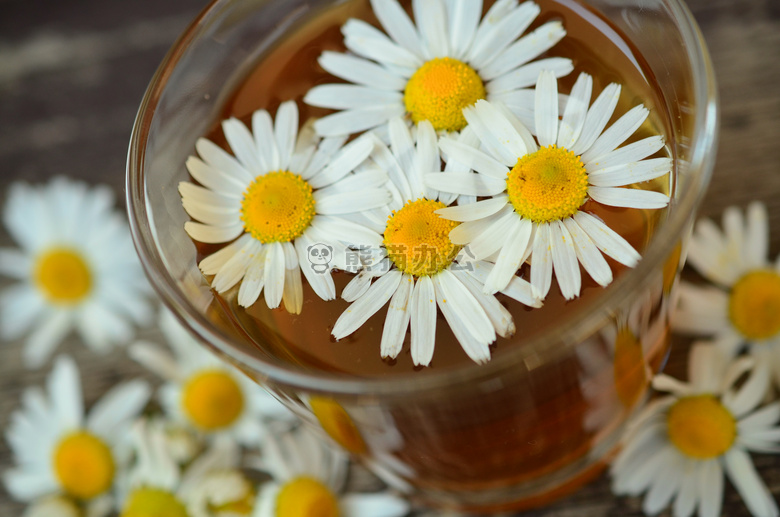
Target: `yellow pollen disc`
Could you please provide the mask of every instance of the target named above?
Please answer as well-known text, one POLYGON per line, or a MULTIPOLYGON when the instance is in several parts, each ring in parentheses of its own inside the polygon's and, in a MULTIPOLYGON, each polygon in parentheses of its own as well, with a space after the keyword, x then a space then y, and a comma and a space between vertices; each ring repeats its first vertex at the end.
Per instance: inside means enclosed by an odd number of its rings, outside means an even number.
POLYGON ((507 194, 516 212, 523 217, 537 223, 543 223, 564 219, 573 215, 586 200, 588 184, 588 176, 580 157, 568 150, 554 145, 542 148, 520 158, 507 177, 507 194))
POLYGON ((34 280, 46 298, 52 302, 66 304, 71 304, 79 302, 88 295, 92 288, 93 282, 91 270, 82 256, 74 250, 63 248, 52 248, 39 256, 34 267, 34 280))
POLYGON ((352 453, 359 454, 366 452, 366 445, 358 429, 344 408, 337 402, 329 398, 314 396, 310 398, 309 403, 315 416, 327 434, 346 450, 352 453))
POLYGON ((278 242, 287 242, 299 237, 310 224, 315 214, 315 205, 311 185, 296 174, 286 171, 274 171, 257 177, 245 191, 241 206, 241 217, 245 230, 262 243, 278 242))
POLYGON ((435 211, 446 206, 441 202, 424 199, 407 202, 405 206, 389 216, 384 235, 384 243, 389 257, 400 270, 417 277, 433 275, 449 266, 457 255, 460 249, 449 239, 449 232, 460 223, 441 218, 435 211))
POLYGON ((736 282, 731 291, 729 302, 729 314, 732 324, 746 337, 750 339, 766 339, 776 336, 780 331, 780 275, 771 270, 759 270, 748 273, 736 282))
POLYGON ((460 131, 468 124, 462 113, 463 108, 467 107, 486 97, 485 85, 472 67, 458 60, 446 57, 432 59, 419 68, 411 77, 407 83, 404 95, 404 101, 406 109, 415 123, 425 120, 430 121, 436 131, 460 131))
POLYGON ((140 488, 133 491, 130 495, 119 517, 188 517, 188 514, 183 504, 172 494, 163 490, 152 488, 140 488))
POLYGON ((618 332, 616 337, 613 364, 613 371, 615 388, 619 399, 625 407, 631 408, 647 388, 649 381, 645 368, 645 361, 641 343, 631 330, 622 327, 618 332))
POLYGON ((327 487, 317 480, 307 477, 298 477, 286 483, 281 489, 277 497, 276 506, 276 517, 338 517, 340 514, 336 497, 327 487))
POLYGON ((115 470, 115 465, 110 448, 100 439, 85 431, 78 431, 64 437, 55 448, 53 459, 54 472, 64 491, 74 497, 82 499, 91 499, 105 492, 110 488, 114 478, 115 470))
POLYGON ((736 439, 737 433, 736 421, 731 413, 714 397, 710 395, 699 395, 681 398, 670 409, 667 415, 668 436, 670 440, 683 454, 696 459, 709 459, 717 457, 728 451, 736 439))
POLYGON ((244 407, 244 397, 240 387, 235 379, 229 374, 221 370, 205 370, 194 375, 186 382, 182 392, 182 406, 184 411, 194 424, 203 430, 210 431, 224 428, 234 423, 241 414, 244 407))

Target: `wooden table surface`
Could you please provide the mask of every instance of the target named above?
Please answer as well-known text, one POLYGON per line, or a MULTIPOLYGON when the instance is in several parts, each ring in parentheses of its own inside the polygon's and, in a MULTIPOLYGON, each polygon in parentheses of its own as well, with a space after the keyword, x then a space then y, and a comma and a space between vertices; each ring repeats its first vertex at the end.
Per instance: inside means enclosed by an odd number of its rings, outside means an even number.
MULTIPOLYGON (((8 185, 17 179, 37 183, 57 174, 114 187, 122 204, 126 151, 131 127, 140 99, 156 67, 178 34, 205 4, 205 0, 0 0, 0 197, 4 200, 8 185)), ((689 0, 689 5, 701 27, 714 61, 721 99, 721 133, 715 173, 701 211, 702 215, 718 216, 727 205, 745 206, 751 200, 760 199, 768 204, 772 230, 771 253, 780 253, 780 0, 689 0)), ((640 500, 612 497, 605 475, 584 489, 553 506, 526 514, 534 516, 640 516, 640 500)), ((88 404, 120 379, 145 374, 121 352, 99 357, 70 341, 58 350, 74 354, 82 370, 88 404)), ((5 429, 10 411, 18 407, 21 391, 27 386, 41 384, 48 370, 25 371, 20 364, 20 342, 0 343, 0 428, 5 429)), ((780 498, 780 456, 758 456, 755 460, 771 491, 780 498)), ((723 514, 732 517, 749 515, 735 491, 727 488, 723 514)), ((0 517, 20 515, 23 507, 11 501, 4 489, 0 488, 0 517)), ((0 439, 0 472, 10 466, 11 459, 5 442, 0 439)), ((0 246, 12 245, 9 236, 0 227, 0 246)))

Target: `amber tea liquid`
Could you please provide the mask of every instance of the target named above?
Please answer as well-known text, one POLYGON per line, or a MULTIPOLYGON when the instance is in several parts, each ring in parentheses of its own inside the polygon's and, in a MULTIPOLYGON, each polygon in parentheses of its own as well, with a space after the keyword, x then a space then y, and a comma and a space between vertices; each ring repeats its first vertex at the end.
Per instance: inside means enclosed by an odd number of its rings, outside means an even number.
MULTIPOLYGON (((392 426, 396 436, 393 445, 381 445, 404 468, 395 468, 396 474, 428 490, 428 497, 438 504, 464 506, 450 501, 449 493, 507 489, 508 500, 526 491, 524 506, 539 504, 568 490, 595 474, 587 454, 606 445, 605 438, 642 397, 651 371, 658 369, 669 347, 665 305, 668 280, 659 279, 659 289, 616 316, 611 331, 600 333, 574 347, 566 348, 555 361, 526 362, 519 375, 503 372, 493 388, 483 386, 461 387, 464 393, 396 404, 384 417, 385 426, 392 426), (568 479, 551 492, 538 494, 533 486, 557 477, 568 479)), ((300 370, 332 372, 345 378, 397 378, 399 383, 411 378, 476 367, 464 353, 440 313, 437 324, 435 352, 430 367, 414 367, 409 350, 409 335, 397 360, 382 360, 378 349, 387 310, 380 310, 352 335, 336 343, 329 330, 349 304, 340 299, 325 302, 317 297, 304 281, 304 305, 300 315, 289 314, 283 308, 269 310, 261 299, 247 310, 235 303, 236 289, 216 298, 216 307, 252 345, 300 370)), ((644 104, 652 114, 628 142, 659 133, 669 135, 667 113, 652 74, 632 44, 594 10, 574 0, 537 0, 542 12, 528 31, 554 18, 562 21, 568 35, 546 54, 572 58, 575 71, 559 80, 559 91, 567 94, 580 72, 588 72, 594 79, 593 98, 610 82, 619 82, 623 87, 613 121, 637 104, 644 104)), ((302 97, 313 85, 340 81, 319 67, 316 60, 324 50, 344 51, 340 26, 351 16, 378 25, 367 0, 352 0, 317 15, 310 22, 284 38, 257 63, 225 105, 220 118, 235 116, 247 121, 255 110, 265 108, 273 114, 282 100, 297 99, 302 122, 330 112, 303 104, 302 97)), ((605 291, 582 272, 583 286, 580 297, 568 302, 560 295, 555 279, 542 309, 531 309, 501 294, 497 296, 513 315, 517 332, 511 339, 498 338, 491 348, 493 362, 553 327, 596 304, 605 291)), ((589 202, 581 209, 597 215, 642 253, 666 211, 624 210, 589 202)), ((359 408, 346 408, 356 427, 370 444, 375 417, 359 408)), ((338 294, 352 277, 344 272, 334 274, 338 294)), ((504 506, 479 502, 476 494, 471 509, 494 510, 504 506)), ((667 177, 654 186, 668 193, 673 182, 667 177)), ((225 141, 218 126, 208 137, 220 144, 225 141)), ((616 278, 626 268, 607 258, 616 278)), ((214 251, 215 247, 200 247, 198 260, 214 251)), ((679 262, 679 257, 669 259, 672 276, 679 262)), ((485 10, 494 2, 487 0, 485 10)))

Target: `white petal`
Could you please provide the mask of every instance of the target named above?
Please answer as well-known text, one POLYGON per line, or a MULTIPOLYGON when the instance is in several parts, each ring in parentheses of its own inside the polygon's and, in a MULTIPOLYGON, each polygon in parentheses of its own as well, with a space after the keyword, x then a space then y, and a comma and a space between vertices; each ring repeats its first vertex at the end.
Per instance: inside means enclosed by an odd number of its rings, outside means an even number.
POLYGON ((754 466, 748 454, 737 448, 733 448, 724 456, 725 468, 726 472, 752 514, 757 517, 776 517, 780 512, 774 498, 767 488, 754 466))
POLYGON ((464 223, 454 228, 450 233, 450 239, 455 243, 460 243, 467 244, 475 260, 482 260, 490 256, 501 248, 505 242, 507 234, 514 224, 518 217, 514 211, 505 209, 490 218, 494 221, 476 235, 470 242, 462 242, 460 235, 468 235, 465 231, 470 230, 477 229, 477 223, 490 221, 490 219, 482 220, 469 223, 464 223), (463 226, 469 227, 459 232, 463 226))
POLYGON ((497 19, 490 19, 489 15, 485 17, 482 23, 486 28, 480 27, 478 31, 467 59, 476 70, 480 70, 492 62, 505 49, 529 27, 541 10, 535 2, 525 2, 518 7, 514 7, 510 12, 497 19), (494 25, 486 30, 488 23, 494 25))
POLYGON ((344 193, 336 194, 328 196, 320 196, 316 191, 314 197, 316 204, 316 213, 326 215, 337 215, 364 211, 376 208, 381 208, 391 201, 391 194, 385 189, 380 189, 376 188, 344 193))
POLYGON ((533 230, 533 225, 531 221, 520 218, 516 218, 511 224, 507 234, 504 246, 502 247, 495 265, 485 281, 484 293, 491 294, 506 288, 531 251, 529 245, 530 240, 533 230))
POLYGON ((660 136, 652 136, 624 146, 605 155, 592 162, 585 162, 586 168, 590 173, 628 163, 637 162, 655 153, 664 147, 664 139, 660 136))
POLYGON ((203 159, 203 161, 218 171, 223 172, 228 176, 241 184, 246 185, 250 183, 254 178, 234 157, 209 140, 204 138, 199 138, 196 142, 196 150, 203 159))
POLYGON ((281 302, 284 290, 285 264, 284 252, 281 243, 275 242, 267 245, 264 272, 264 294, 266 303, 269 308, 277 308, 281 302))
POLYGON ((747 207, 747 222, 744 234, 744 245, 743 256, 746 261, 746 265, 758 268, 764 266, 767 260, 768 254, 769 231, 767 210, 764 204, 760 202, 754 201, 747 207))
POLYGON ((449 25, 448 30, 449 37, 450 55, 456 59, 463 60, 473 41, 482 13, 482 4, 481 0, 466 2, 459 0, 447 0, 447 8, 449 25))
POLYGON ((313 188, 318 189, 332 184, 344 177, 364 161, 371 153, 374 147, 374 143, 372 139, 368 138, 358 138, 342 148, 333 158, 327 166, 321 171, 313 175, 308 181, 313 188))
POLYGON ((201 271, 207 275, 212 275, 217 273, 228 260, 250 243, 253 239, 250 234, 243 234, 240 238, 219 250, 203 259, 198 265, 201 271))
POLYGON ((388 309, 383 329, 380 348, 381 358, 396 358, 402 347, 414 308, 413 302, 410 306, 414 284, 414 280, 412 276, 405 274, 400 282, 391 299, 388 309))
POLYGON ((426 186, 445 192, 478 196, 492 196, 497 195, 506 190, 506 181, 497 179, 481 174, 452 172, 454 173, 440 174, 436 173, 430 174, 426 174, 423 179, 426 186))
POLYGON ((202 187, 189 182, 182 181, 178 185, 179 192, 183 199, 187 199, 216 208, 227 210, 240 206, 240 200, 241 196, 231 197, 223 193, 219 193, 202 187))
POLYGON ((426 59, 441 57, 445 57, 449 55, 449 50, 447 28, 446 24, 447 16, 444 5, 441 0, 413 0, 412 5, 416 22, 422 42, 422 48, 426 59))
POLYGON ((276 114, 274 131, 280 155, 280 170, 288 170, 295 146, 298 133, 298 121, 299 117, 297 105, 295 101, 287 101, 280 104, 276 114))
POLYGON ((263 245, 258 241, 252 239, 247 241, 245 245, 225 262, 213 278, 212 283, 212 287, 219 293, 223 293, 232 287, 242 279, 251 260, 263 249, 263 245))
POLYGON ((450 269, 456 277, 469 291, 475 298, 486 313, 498 335, 504 338, 509 338, 515 333, 516 329, 511 313, 498 301, 494 295, 486 294, 483 291, 483 286, 476 277, 471 274, 474 268, 474 263, 468 263, 459 267, 453 264, 450 269))
POLYGON ((192 221, 186 221, 184 229, 191 238, 202 243, 221 243, 231 241, 243 233, 244 229, 243 222, 239 221, 229 226, 213 226, 199 223, 192 221))
POLYGON ((119 434, 127 429, 131 423, 140 413, 146 405, 151 395, 151 389, 148 383, 139 379, 134 379, 116 386, 107 392, 92 408, 87 419, 87 428, 109 441, 114 441, 119 434))
POLYGON ((553 266, 552 250, 550 242, 551 238, 549 224, 546 223, 536 226, 533 238, 533 245, 531 259, 531 284, 542 299, 546 297, 551 285, 553 266))
POLYGON ((257 151, 254 139, 251 133, 244 123, 235 117, 232 117, 222 122, 222 127, 224 135, 231 149, 243 167, 252 175, 256 176, 269 170, 267 165, 257 151))
POLYGON ((699 467, 699 483, 698 487, 699 509, 698 517, 717 517, 721 515, 721 511, 723 498, 723 483, 724 485, 723 473, 720 464, 717 460, 710 460, 699 467))
POLYGON ((378 29, 361 20, 351 18, 341 27, 344 35, 344 44, 350 51, 357 55, 380 63, 387 66, 393 66, 411 69, 415 69, 422 64, 420 58, 394 42, 378 29))
POLYGON ((238 304, 242 307, 250 307, 256 302, 265 284, 265 265, 268 248, 268 246, 264 246, 260 252, 255 254, 251 259, 246 267, 245 273, 241 281, 237 298, 238 304))
POLYGON ((417 123, 416 148, 416 152, 413 169, 406 171, 413 189, 413 193, 418 197, 426 197, 430 199, 435 199, 438 193, 431 189, 422 188, 423 182, 422 177, 424 173, 431 172, 437 173, 441 171, 441 162, 437 144, 437 138, 435 130, 429 121, 425 120, 417 123))
POLYGON ((237 199, 241 199, 246 186, 253 180, 243 181, 230 175, 223 171, 206 163, 200 159, 194 156, 190 156, 185 163, 186 167, 191 175, 196 181, 209 189, 222 195, 237 199))
POLYGON ((27 339, 22 353, 25 366, 29 368, 37 368, 41 367, 51 354, 55 347, 60 343, 67 333, 72 327, 73 323, 70 313, 66 311, 57 311, 48 315, 32 332, 27 339))
POLYGON ((614 150, 634 133, 642 124, 646 119, 649 114, 649 110, 642 105, 637 105, 621 117, 608 129, 602 133, 599 137, 581 157, 584 163, 596 161, 601 157, 614 150))
MULTIPOLYGON (((508 173, 508 167, 473 146, 445 137, 439 140, 439 146, 443 153, 447 155, 449 160, 455 160, 463 167, 499 180, 505 180, 508 173)), ((467 172, 461 170, 457 172, 467 172)))
POLYGON ((600 170, 593 172, 588 171, 588 181, 593 185, 599 187, 612 187, 623 186, 646 181, 662 176, 670 172, 672 167, 672 161, 668 158, 658 158, 654 159, 647 159, 636 162, 631 162, 600 170))
POLYGON ((535 128, 538 140, 540 146, 549 146, 554 145, 557 141, 558 115, 558 102, 557 81, 554 75, 549 70, 543 70, 539 75, 536 85, 535 112, 535 128))
POLYGON ((349 82, 360 84, 379 89, 401 91, 405 89, 407 80, 403 77, 393 74, 383 67, 368 60, 342 53, 326 51, 318 58, 319 64, 328 72, 349 82))
POLYGON ((562 77, 570 73, 574 68, 571 60, 567 58, 554 57, 533 61, 509 72, 489 82, 485 86, 488 97, 499 94, 513 91, 534 85, 540 72, 544 70, 551 71, 557 78, 562 77))
POLYGON ((567 218, 562 221, 572 237, 577 258, 589 275, 601 286, 606 286, 610 284, 613 278, 611 269, 599 250, 584 230, 571 218, 567 218))
POLYGON ((379 278, 363 296, 351 304, 340 316, 334 325, 332 333, 336 339, 340 339, 353 333, 374 314, 382 308, 392 296, 399 285, 403 276, 398 270, 392 270, 379 278))
POLYGON ((237 205, 228 209, 224 209, 197 202, 187 198, 182 198, 182 205, 185 210, 192 218, 210 226, 219 227, 230 227, 240 223, 241 212, 239 206, 237 205))
POLYGON ((552 254, 553 266, 559 286, 563 295, 567 299, 572 299, 580 294, 581 280, 580 269, 576 254, 574 241, 565 226, 559 221, 554 221, 549 224, 550 232, 550 243, 552 254))
POLYGON ((52 407, 58 418, 58 424, 67 429, 73 429, 81 426, 84 418, 84 404, 79 371, 75 361, 69 356, 62 355, 56 358, 50 374, 47 380, 47 391, 51 401, 52 407))
POLYGON ((436 320, 437 311, 436 306, 436 296, 433 283, 429 276, 423 276, 418 279, 414 286, 410 301, 411 323, 411 353, 414 364, 428 366, 433 356, 435 342, 436 320))
POLYGON ((600 135, 606 125, 610 119, 619 99, 621 90, 621 86, 615 83, 611 83, 604 89, 591 106, 587 113, 581 133, 575 144, 570 150, 576 154, 580 155, 587 151, 600 135))
POLYGON ((344 288, 341 295, 342 299, 348 302, 352 302, 364 295, 366 291, 370 288, 371 280, 376 277, 364 269, 363 270, 354 277, 344 288))
POLYGON ((524 36, 515 42, 491 61, 489 65, 479 70, 480 77, 487 81, 504 74, 522 65, 544 53, 551 48, 567 34, 560 21, 554 21, 546 23, 532 32, 524 36))
POLYGON ((435 213, 446 219, 460 222, 469 221, 474 221, 488 217, 495 214, 507 205, 507 197, 503 195, 499 195, 493 198, 465 205, 460 205, 452 206, 436 210, 435 213))
MULTIPOLYGON (((478 116, 492 136, 500 142, 509 161, 504 163, 508 165, 514 165, 518 158, 526 154, 528 149, 522 137, 515 128, 497 108, 489 102, 484 100, 480 100, 473 106, 473 112, 478 116)), ((469 117, 464 110, 464 114, 468 121, 469 117)))
POLYGON ((281 169, 281 160, 279 147, 274 132, 273 122, 269 113, 265 110, 256 110, 252 116, 252 129, 255 145, 262 162, 266 165, 269 172, 281 169))
POLYGON ((304 257, 308 257, 308 248, 315 243, 305 233, 294 240, 294 245, 301 264, 301 270, 309 284, 317 295, 322 299, 326 301, 335 299, 336 295, 335 284, 329 271, 322 273, 315 271, 304 257))
POLYGON ((592 77, 588 74, 581 72, 573 87, 566 103, 561 122, 559 127, 557 145, 564 148, 569 149, 573 148, 582 131, 587 113, 590 100, 592 93, 592 77))
POLYGON ((419 58, 423 60, 423 53, 422 46, 418 32, 413 23, 398 2, 394 0, 371 0, 372 10, 387 33, 394 41, 419 58))
POLYGON ((393 117, 400 116, 405 113, 405 107, 401 104, 389 104, 366 108, 360 108, 343 111, 328 115, 315 121, 314 125, 318 134, 325 136, 337 136, 351 134, 371 129, 385 123, 393 117))
POLYGON ((585 212, 578 211, 573 217, 577 223, 593 241, 602 252, 623 264, 630 267, 634 267, 641 257, 627 241, 601 221, 595 217, 585 212))
POLYGON ((489 344, 495 341, 495 331, 492 324, 479 304, 464 285, 449 271, 445 269, 432 278, 435 289, 437 302, 450 327, 466 353, 472 360, 478 363, 488 362, 490 358, 489 344))
POLYGON ((402 104, 403 96, 401 92, 389 90, 382 90, 358 85, 344 84, 327 84, 313 87, 306 94, 303 101, 310 105, 339 110, 345 109, 362 108, 380 105, 402 104))
POLYGON ((658 209, 667 206, 670 198, 666 195, 658 192, 629 188, 589 186, 588 191, 588 195, 596 201, 602 204, 611 206, 643 209, 658 209))
POLYGON ((409 503, 404 499, 388 492, 381 492, 377 493, 351 493, 342 497, 340 501, 340 506, 343 512, 344 517, 362 517, 366 516, 377 517, 402 517, 408 513, 410 508, 409 503))

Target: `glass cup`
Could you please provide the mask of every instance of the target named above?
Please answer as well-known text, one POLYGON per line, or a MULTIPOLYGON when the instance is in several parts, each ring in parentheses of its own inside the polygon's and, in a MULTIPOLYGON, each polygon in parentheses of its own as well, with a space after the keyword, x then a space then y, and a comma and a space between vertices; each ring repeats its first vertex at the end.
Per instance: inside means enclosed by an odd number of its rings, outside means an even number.
POLYGON ((661 368, 669 349, 668 317, 694 216, 711 175, 717 132, 717 107, 713 73, 703 39, 691 15, 681 0, 594 0, 590 2, 632 41, 658 83, 672 154, 677 172, 671 203, 637 267, 622 274, 597 301, 571 313, 564 321, 486 364, 398 379, 358 379, 294 366, 250 343, 217 302, 197 267, 195 245, 182 229, 187 218, 176 185, 189 177, 184 165, 197 138, 207 134, 222 116, 222 106, 256 61, 278 40, 324 6, 340 3, 336 0, 214 0, 178 39, 156 72, 143 99, 131 136, 127 169, 128 210, 135 243, 148 276, 165 303, 202 342, 270 390, 303 419, 349 451, 392 486, 433 507, 488 512, 537 506, 567 493, 598 474, 615 448, 626 418, 642 404, 651 375, 661 368))

